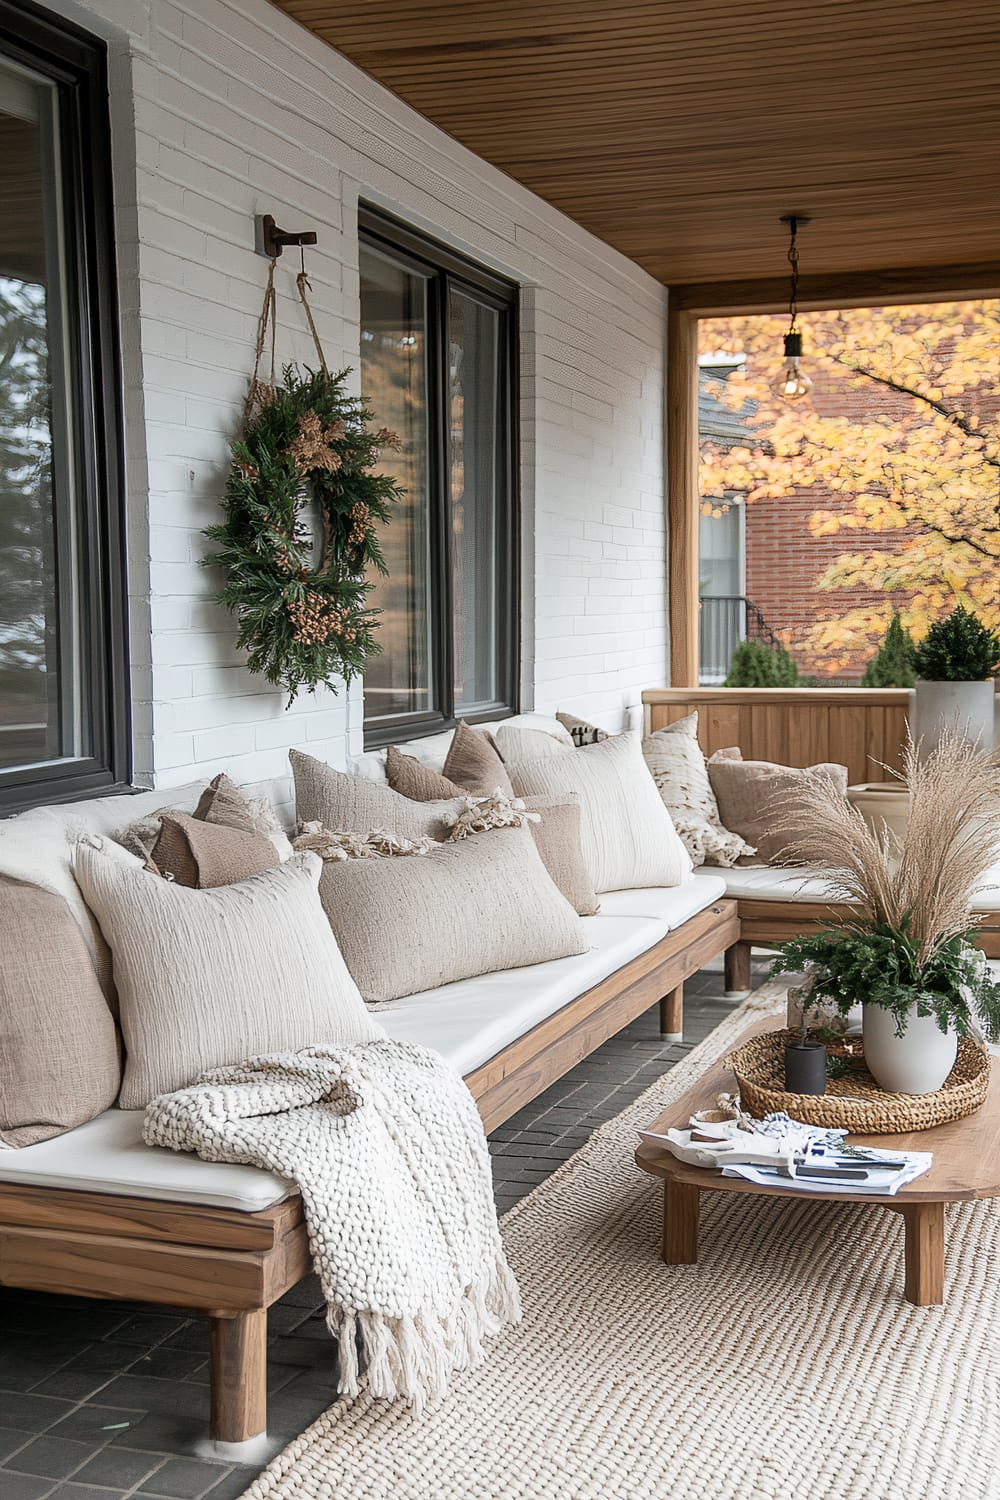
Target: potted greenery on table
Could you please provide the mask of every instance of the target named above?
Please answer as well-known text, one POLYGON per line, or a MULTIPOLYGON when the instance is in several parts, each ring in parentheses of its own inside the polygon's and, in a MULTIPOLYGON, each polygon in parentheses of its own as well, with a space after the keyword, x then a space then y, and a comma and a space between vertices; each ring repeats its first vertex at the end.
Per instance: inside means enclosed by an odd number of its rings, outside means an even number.
POLYGON ((912 732, 924 755, 936 748, 944 728, 951 725, 984 747, 992 746, 994 735, 995 674, 1000 668, 1000 636, 959 604, 947 617, 934 623, 914 653, 916 679, 912 732))
POLYGON ((902 781, 909 791, 910 816, 902 839, 883 827, 872 827, 827 778, 817 774, 806 783, 787 817, 812 831, 796 842, 791 858, 830 869, 830 898, 855 905, 858 915, 846 927, 795 938, 783 944, 775 968, 808 974, 812 995, 829 998, 843 1015, 862 1003, 865 1061, 876 1082, 889 1091, 919 1094, 940 1088, 954 1065, 958 1036, 984 1034, 990 1040, 1000 1039, 1000 982, 992 980, 982 953, 973 945, 975 894, 991 883, 990 872, 1000 858, 1000 772, 995 755, 969 742, 955 728, 946 728, 936 749, 919 759, 912 739, 904 749, 902 781))

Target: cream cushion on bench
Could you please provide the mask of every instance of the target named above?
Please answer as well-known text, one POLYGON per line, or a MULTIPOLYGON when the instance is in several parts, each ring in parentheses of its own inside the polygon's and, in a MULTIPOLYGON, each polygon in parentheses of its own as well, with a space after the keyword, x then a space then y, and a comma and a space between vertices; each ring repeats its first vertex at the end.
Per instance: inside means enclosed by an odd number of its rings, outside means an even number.
MULTIPOLYGON (((532 1027, 644 951, 724 894, 724 882, 718 875, 705 875, 678 888, 612 892, 602 896, 602 913, 581 920, 593 946, 590 953, 455 983, 417 996, 403 998, 378 1015, 390 1036, 435 1047, 464 1073, 470 1072, 532 1027)), ((141 1139, 142 1111, 111 1110, 82 1126, 50 1141, 15 1151, 0 1151, 0 1181, 28 1186, 76 1190, 255 1211, 271 1206, 294 1190, 281 1178, 256 1168, 203 1162, 192 1156, 145 1146, 141 1139)))
MULTIPOLYGON (((741 900, 799 903, 828 903, 832 900, 827 872, 817 867, 789 867, 754 866, 750 867, 713 870, 711 878, 723 877, 726 897, 741 900)), ((987 886, 975 899, 973 905, 976 911, 987 912, 1000 911, 1000 863, 986 876, 987 886)), ((695 871, 696 883, 707 877, 702 871, 695 871)))

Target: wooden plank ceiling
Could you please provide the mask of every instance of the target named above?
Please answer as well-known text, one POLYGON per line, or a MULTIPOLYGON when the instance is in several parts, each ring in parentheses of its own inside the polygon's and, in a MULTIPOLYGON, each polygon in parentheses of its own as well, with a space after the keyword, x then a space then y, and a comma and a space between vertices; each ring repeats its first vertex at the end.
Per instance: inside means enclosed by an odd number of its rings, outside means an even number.
POLYGON ((278 5, 442 128, 670 285, 781 275, 786 242, 779 215, 796 210, 815 218, 801 236, 803 272, 832 273, 1000 260, 1000 6, 990 0, 706 0, 685 4, 659 0, 337 0, 275 0, 278 5))

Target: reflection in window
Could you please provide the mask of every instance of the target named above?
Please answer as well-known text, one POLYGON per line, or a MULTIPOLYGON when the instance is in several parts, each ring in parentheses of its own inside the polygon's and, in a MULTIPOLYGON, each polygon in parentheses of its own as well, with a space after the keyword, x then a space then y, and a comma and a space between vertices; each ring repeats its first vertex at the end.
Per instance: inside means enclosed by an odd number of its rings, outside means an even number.
POLYGON ((377 580, 372 602, 383 611, 380 636, 385 655, 370 662, 365 678, 365 723, 370 741, 434 729, 458 716, 486 719, 514 708, 517 634, 513 420, 515 288, 367 211, 362 216, 361 281, 361 385, 379 423, 397 431, 403 443, 399 454, 383 454, 382 464, 408 491, 383 538, 389 579, 377 580))

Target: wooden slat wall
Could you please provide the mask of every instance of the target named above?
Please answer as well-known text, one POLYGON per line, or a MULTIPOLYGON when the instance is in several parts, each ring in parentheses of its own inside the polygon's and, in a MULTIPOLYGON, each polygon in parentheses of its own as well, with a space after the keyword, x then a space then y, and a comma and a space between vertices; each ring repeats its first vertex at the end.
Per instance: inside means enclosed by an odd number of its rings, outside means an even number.
POLYGON ((906 689, 775 689, 677 688, 646 691, 643 696, 650 732, 662 728, 697 709, 699 718, 699 740, 707 756, 722 748, 738 745, 744 757, 800 767, 827 761, 847 765, 851 784, 887 779, 884 765, 899 769, 910 696, 906 689))
POLYGON ((814 216, 802 241, 803 269, 813 274, 996 260, 1000 234, 1000 7, 985 0, 833 0, 821 5, 780 0, 704 0, 697 6, 660 0, 437 0, 274 0, 277 4, 439 126, 670 285, 778 275, 786 246, 779 214, 795 211, 814 216))

